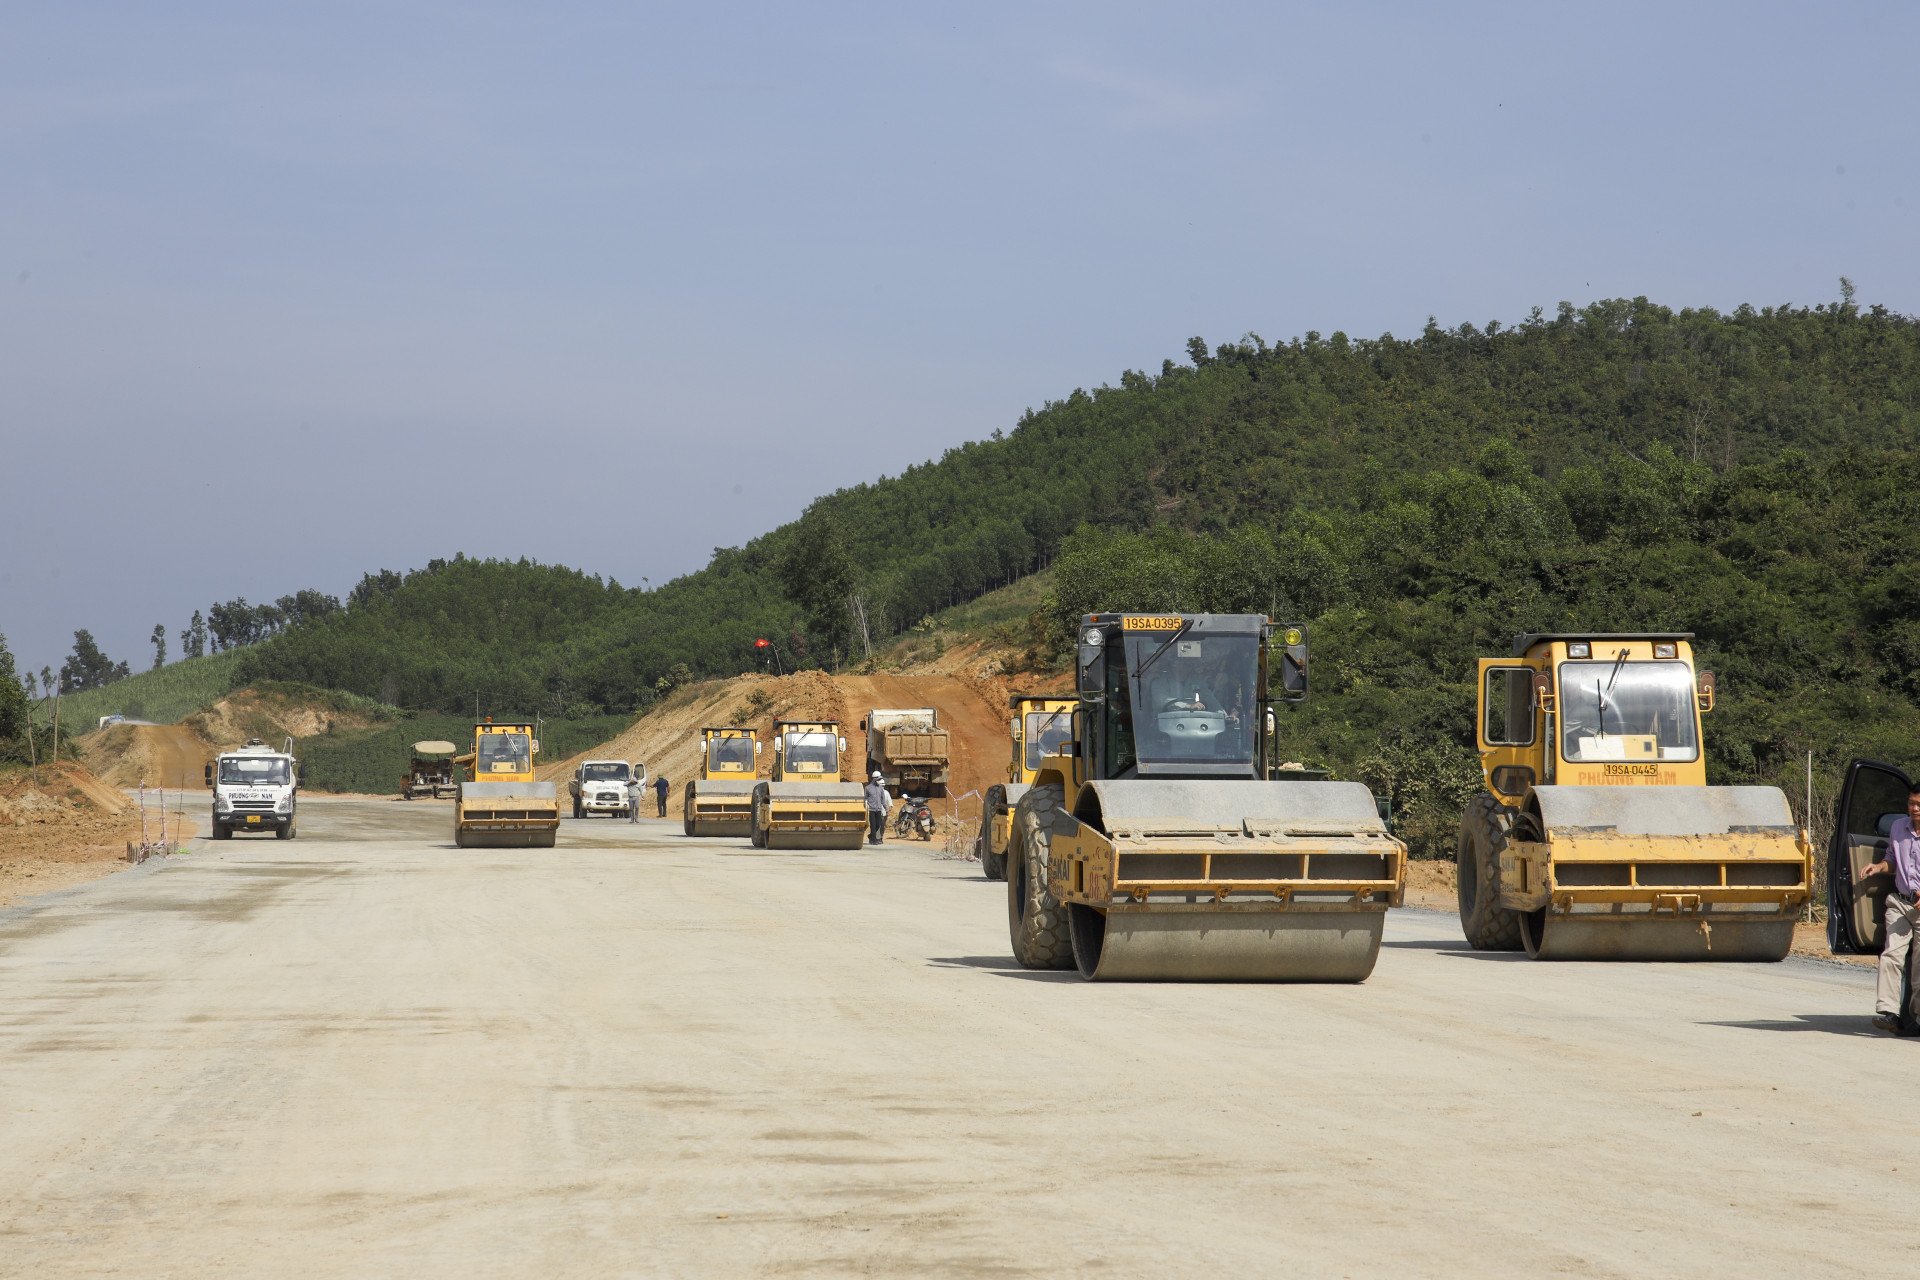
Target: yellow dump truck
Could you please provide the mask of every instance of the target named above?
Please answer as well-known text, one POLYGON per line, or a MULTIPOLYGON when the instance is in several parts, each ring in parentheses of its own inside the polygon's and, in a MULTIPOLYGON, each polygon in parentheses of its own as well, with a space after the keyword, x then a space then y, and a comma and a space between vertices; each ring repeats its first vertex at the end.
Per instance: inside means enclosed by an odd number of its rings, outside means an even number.
POLYGON ((1007 769, 1007 783, 990 786, 983 801, 980 831, 976 840, 976 851, 986 880, 1005 880, 1005 853, 1011 830, 1012 810, 1034 779, 1043 759, 1071 738, 1071 719, 1076 699, 1059 695, 1014 694, 1010 697, 1012 754, 1007 769))
POLYGON ((539 748, 531 723, 493 723, 490 719, 474 725, 474 750, 455 761, 463 766, 468 777, 459 784, 456 800, 454 838, 457 847, 553 847, 561 817, 554 783, 535 781, 533 763, 539 748))
POLYGON ((699 776, 686 784, 683 808, 684 831, 687 836, 747 836, 752 834, 753 793, 755 789, 760 745, 752 727, 703 727, 699 776))
POLYGON ((773 727, 773 758, 771 781, 757 783, 752 793, 751 840, 756 847, 777 849, 860 848, 867 828, 861 783, 842 781, 842 762, 848 747, 836 721, 776 721, 773 727))
POLYGON ((1508 657, 1479 659, 1476 738, 1487 789, 1468 804, 1457 843, 1458 911, 1468 943, 1478 950, 1522 950, 1537 959, 1778 961, 1790 951, 1795 924, 1809 899, 1813 859, 1807 839, 1777 787, 1706 785, 1700 716, 1714 706, 1714 678, 1695 670, 1690 633, 1584 633, 1518 635, 1508 657))
POLYGON ((1385 828, 1368 788, 1353 782, 1267 780, 1278 730, 1269 684, 1269 650, 1280 641, 1281 701, 1298 701, 1306 694, 1306 638, 1302 627, 1279 628, 1258 615, 1101 613, 1082 618, 1077 641, 1077 700, 1067 740, 1040 761, 1032 783, 1015 805, 1006 853, 1009 930, 1014 957, 1029 969, 1075 968, 1087 979, 1322 981, 1364 981, 1377 960, 1386 912, 1404 893, 1406 850, 1385 828))

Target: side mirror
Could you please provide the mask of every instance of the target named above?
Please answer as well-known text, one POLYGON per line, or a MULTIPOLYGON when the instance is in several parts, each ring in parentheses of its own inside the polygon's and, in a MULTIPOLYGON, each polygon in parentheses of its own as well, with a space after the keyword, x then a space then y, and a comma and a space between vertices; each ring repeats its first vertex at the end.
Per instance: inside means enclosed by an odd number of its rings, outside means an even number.
POLYGON ((1010 725, 1012 736, 1016 739, 1021 738, 1021 728, 1020 717, 1017 715, 1011 718, 1010 725))
POLYGON ((849 745, 846 737, 842 736, 838 740, 838 744, 840 752, 845 752, 849 750, 849 745))
POLYGON ((1699 672, 1697 679, 1697 704, 1700 711, 1704 713, 1713 711, 1717 687, 1715 674, 1711 671, 1699 672))
POLYGON ((1268 741, 1272 742, 1277 736, 1277 718, 1274 711, 1269 707, 1265 712, 1265 730, 1268 741))
POLYGON ((863 718, 859 723, 859 729, 864 732, 868 729, 868 721, 863 718))
POLYGON ((1282 629, 1280 635, 1281 644, 1279 655, 1281 699, 1290 702, 1304 700, 1308 692, 1308 644, 1306 627, 1301 624, 1290 624, 1282 629))
POLYGON ((763 744, 756 738, 753 743, 754 755, 757 757, 761 752, 763 744))
POLYGON ((306 769, 303 763, 295 770, 295 782, 296 786, 304 785, 306 769))
POLYGON ((214 785, 214 781, 213 772, 214 768, 213 763, 209 762, 204 765, 203 775, 204 777, 204 784, 208 789, 212 789, 214 785))

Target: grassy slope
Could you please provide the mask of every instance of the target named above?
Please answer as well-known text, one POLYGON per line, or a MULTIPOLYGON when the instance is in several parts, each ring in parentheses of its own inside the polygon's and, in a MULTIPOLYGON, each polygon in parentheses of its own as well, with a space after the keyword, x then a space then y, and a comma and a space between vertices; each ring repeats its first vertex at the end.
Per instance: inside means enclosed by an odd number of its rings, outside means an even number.
MULTIPOLYGON (((60 713, 63 726, 73 725, 79 732, 92 729, 99 716, 118 713, 131 718, 170 724, 207 707, 232 690, 240 650, 231 650, 193 659, 186 659, 115 683, 104 688, 65 695, 60 700, 60 713)), ((35 703, 36 719, 43 724, 52 720, 52 700, 35 703)))

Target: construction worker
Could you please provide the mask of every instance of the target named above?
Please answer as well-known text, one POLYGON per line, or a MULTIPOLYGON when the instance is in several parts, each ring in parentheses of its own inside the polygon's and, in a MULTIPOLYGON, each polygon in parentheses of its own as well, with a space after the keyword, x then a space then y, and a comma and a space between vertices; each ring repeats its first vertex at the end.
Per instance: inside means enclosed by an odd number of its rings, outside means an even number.
POLYGON ((872 774, 864 789, 864 804, 868 819, 868 844, 877 845, 883 842, 884 825, 892 806, 892 800, 884 784, 882 773, 876 770, 872 774))
POLYGON ((667 805, 670 786, 668 778, 663 774, 655 779, 654 784, 657 800, 657 816, 663 818, 667 816, 667 805))

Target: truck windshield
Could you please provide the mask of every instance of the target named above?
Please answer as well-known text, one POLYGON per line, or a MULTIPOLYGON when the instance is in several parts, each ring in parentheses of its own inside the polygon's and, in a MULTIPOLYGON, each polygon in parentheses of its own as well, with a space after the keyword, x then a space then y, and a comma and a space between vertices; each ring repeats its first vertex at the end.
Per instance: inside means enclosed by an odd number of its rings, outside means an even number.
POLYGON ((516 733, 484 734, 479 739, 477 758, 477 773, 530 772, 530 741, 528 735, 516 733))
POLYGON ((1164 635, 1132 633, 1124 636, 1128 695, 1117 710, 1110 694, 1108 714, 1124 716, 1131 722, 1124 729, 1140 765, 1244 766, 1250 773, 1254 768, 1254 722, 1258 704, 1261 640, 1255 634, 1216 634, 1196 636, 1189 632, 1169 639, 1164 635))
POLYGON ((838 768, 837 740, 834 734, 816 731, 796 732, 786 734, 785 768, 791 771, 814 772, 836 772, 838 768))
POLYGON ((751 740, 743 738, 721 738, 710 740, 708 750, 708 767, 710 771, 746 772, 754 769, 753 744, 751 740))
POLYGON ((1563 758, 1570 762, 1666 761, 1689 762, 1699 757, 1694 683, 1690 666, 1682 661, 1658 661, 1572 661, 1561 663, 1559 705, 1563 758))
POLYGON ((586 764, 582 770, 582 776, 584 781, 611 781, 624 782, 629 779, 629 767, 624 763, 615 762, 611 763, 586 764))
POLYGON ((1057 711, 1053 712, 1028 712, 1024 719, 1025 767, 1030 771, 1039 769, 1043 756, 1051 753, 1071 737, 1071 711, 1057 711))
POLYGON ((219 762, 219 783, 235 785, 283 785, 290 781, 289 761, 283 757, 224 757, 219 762))

